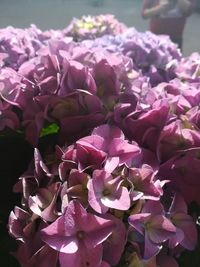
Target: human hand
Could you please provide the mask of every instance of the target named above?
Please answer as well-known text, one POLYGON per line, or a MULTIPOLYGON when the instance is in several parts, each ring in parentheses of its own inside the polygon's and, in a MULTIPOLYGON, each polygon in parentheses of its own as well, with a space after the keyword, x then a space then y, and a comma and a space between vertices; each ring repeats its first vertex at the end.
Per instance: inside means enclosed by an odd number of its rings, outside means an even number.
POLYGON ((159 3, 160 5, 165 6, 170 4, 170 1, 168 0, 160 0, 159 3))
POLYGON ((160 8, 160 12, 162 13, 168 11, 170 8, 170 1, 168 0, 160 0, 159 4, 160 8))
POLYGON ((143 16, 144 18, 148 18, 156 16, 158 16, 165 13, 166 12, 170 9, 170 5, 169 1, 171 0, 160 0, 158 4, 155 6, 150 8, 146 8, 143 12, 143 16))

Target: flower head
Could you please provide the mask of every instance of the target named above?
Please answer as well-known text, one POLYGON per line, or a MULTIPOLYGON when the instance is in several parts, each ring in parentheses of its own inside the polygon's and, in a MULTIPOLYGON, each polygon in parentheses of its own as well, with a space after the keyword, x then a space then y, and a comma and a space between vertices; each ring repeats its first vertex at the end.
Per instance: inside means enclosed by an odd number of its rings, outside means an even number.
POLYGON ((60 251, 59 257, 61 266, 65 266, 66 261, 72 267, 92 266, 90 267, 100 266, 101 262, 102 252, 102 244, 111 234, 116 224, 113 221, 104 219, 92 214, 88 213, 81 205, 78 201, 71 201, 66 209, 65 213, 54 222, 45 228, 41 232, 41 236, 42 240, 55 250, 60 251))
POLYGON ((94 210, 99 213, 106 213, 110 207, 111 208, 112 208, 120 210, 128 210, 130 206, 130 198, 129 193, 127 188, 121 185, 123 181, 123 180, 120 176, 115 178, 110 174, 105 171, 101 170, 95 170, 93 173, 93 177, 88 182, 88 199, 89 203, 94 210))
POLYGON ((169 210, 169 218, 176 228, 176 234, 169 239, 169 247, 173 249, 175 247, 179 244, 185 248, 189 250, 193 250, 195 247, 197 243, 197 230, 194 222, 192 218, 192 217, 187 214, 187 206, 183 198, 180 194, 176 193, 176 194, 173 199, 171 206, 169 210))
POLYGON ((144 259, 148 259, 158 254, 162 247, 162 243, 169 239, 169 238, 175 234, 176 229, 172 223, 164 215, 164 211, 161 204, 158 202, 149 200, 145 204, 140 214, 134 214, 129 217, 129 224, 134 227, 136 231, 144 237, 144 259))

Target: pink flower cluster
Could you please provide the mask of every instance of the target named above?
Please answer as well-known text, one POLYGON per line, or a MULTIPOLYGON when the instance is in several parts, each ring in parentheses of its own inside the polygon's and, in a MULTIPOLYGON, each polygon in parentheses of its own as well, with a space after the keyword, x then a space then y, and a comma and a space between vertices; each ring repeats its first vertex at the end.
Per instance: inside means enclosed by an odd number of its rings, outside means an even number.
POLYGON ((75 41, 79 41, 87 39, 94 39, 98 37, 100 37, 104 35, 117 35, 121 33, 127 29, 126 25, 122 23, 121 23, 111 14, 100 14, 102 15, 90 16, 92 15, 84 16, 80 19, 74 18, 70 23, 66 29, 64 29, 64 33, 68 36, 72 36, 75 41))
MULTIPOLYGON (((184 250, 194 250, 197 244, 197 228, 195 220, 199 214, 188 210, 192 202, 200 205, 199 191, 200 132, 199 107, 200 98, 199 67, 199 54, 194 54, 188 58, 182 58, 180 53, 170 41, 153 35, 149 47, 154 46, 155 57, 148 58, 146 66, 137 63, 141 56, 141 62, 145 61, 142 51, 147 50, 150 33, 144 34, 141 45, 132 45, 136 40, 130 37, 132 30, 127 35, 118 35, 87 42, 74 42, 69 38, 56 35, 47 42, 50 32, 40 33, 47 38, 33 56, 19 62, 17 57, 16 65, 2 66, 0 70, 0 128, 2 135, 10 132, 23 135, 34 148, 33 160, 14 186, 14 191, 22 195, 22 207, 16 206, 10 214, 8 226, 9 232, 18 242, 18 248, 15 255, 22 267, 66 267, 126 267, 158 267, 178 267, 178 259, 184 250), (53 136, 54 142, 48 142, 44 150, 40 145, 42 141, 53 136), (114 43, 118 39, 124 49, 119 50, 114 43), (165 73, 157 78, 161 66, 165 73), (138 55, 138 60, 134 62, 134 55, 138 55), (95 42, 105 42, 96 46, 95 42), (107 48, 105 41, 110 39, 107 48), (122 43, 123 38, 128 41, 122 43), (168 58, 163 51, 167 51, 168 58)), ((0 59, 4 62, 4 55, 0 51, 0 59)))

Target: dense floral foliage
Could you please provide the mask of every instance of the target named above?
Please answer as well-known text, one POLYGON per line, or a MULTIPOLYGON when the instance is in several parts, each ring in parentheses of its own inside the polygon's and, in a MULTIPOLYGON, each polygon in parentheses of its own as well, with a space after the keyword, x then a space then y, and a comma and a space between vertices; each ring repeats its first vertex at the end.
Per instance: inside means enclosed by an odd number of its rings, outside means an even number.
POLYGON ((113 35, 117 35, 121 33, 125 30, 127 29, 126 25, 122 23, 119 22, 114 16, 110 14, 105 15, 101 14, 103 15, 93 16, 84 16, 80 19, 74 18, 70 23, 66 29, 64 29, 64 34, 68 36, 72 36, 75 41, 79 41, 87 39, 94 39, 101 36, 110 34, 113 35))
POLYGON ((189 213, 188 208, 193 202, 200 206, 199 186, 200 135, 199 105, 200 99, 200 55, 196 53, 184 59, 176 46, 165 36, 156 36, 149 32, 141 33, 132 28, 128 29, 110 15, 94 16, 84 17, 80 20, 75 20, 64 30, 43 32, 33 26, 25 30, 10 27, 0 30, 0 129, 2 134, 13 133, 23 135, 34 148, 33 160, 14 186, 14 191, 22 194, 22 207, 16 206, 10 214, 8 226, 10 234, 19 242, 16 256, 22 267, 47 267, 51 262, 51 267, 65 266, 76 267, 107 267, 112 266, 145 267, 179 267, 177 260, 184 250, 194 250, 197 243, 197 212, 189 213), (42 150, 39 145, 41 139, 53 135, 55 140, 42 150))

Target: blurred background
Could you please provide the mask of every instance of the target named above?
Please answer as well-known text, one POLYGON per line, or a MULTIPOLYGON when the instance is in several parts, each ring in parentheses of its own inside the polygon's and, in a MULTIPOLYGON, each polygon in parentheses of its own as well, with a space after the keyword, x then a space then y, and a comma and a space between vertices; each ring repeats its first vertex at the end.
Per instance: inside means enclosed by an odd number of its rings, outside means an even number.
MULTIPOLYGON (((115 15, 118 20, 129 26, 133 26, 140 31, 145 31, 148 26, 148 21, 141 19, 141 10, 142 0, 0 0, 0 29, 9 25, 22 28, 27 27, 31 24, 36 24, 41 30, 54 29, 61 29, 66 27, 73 17, 79 18, 83 15, 91 15, 111 13, 115 15)), ((200 52, 200 33, 199 29, 200 25, 200 13, 196 12, 188 19, 185 29, 183 51, 184 55, 188 55, 195 51, 200 52)), ((197 0, 199 6, 200 8, 200 0, 197 0)))

